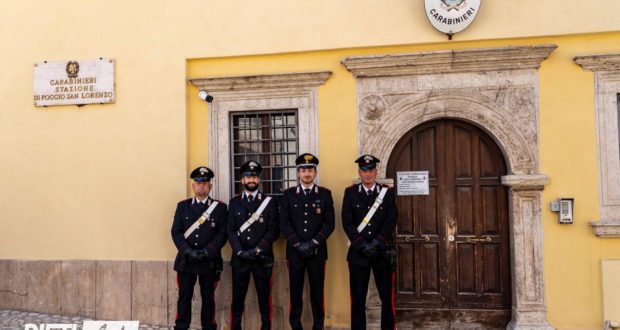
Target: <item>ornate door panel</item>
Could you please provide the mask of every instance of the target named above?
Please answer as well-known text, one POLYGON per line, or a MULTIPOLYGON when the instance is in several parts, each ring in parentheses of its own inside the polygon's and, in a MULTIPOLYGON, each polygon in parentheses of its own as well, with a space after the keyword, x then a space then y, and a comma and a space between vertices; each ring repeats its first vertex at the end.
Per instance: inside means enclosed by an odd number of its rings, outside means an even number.
POLYGON ((397 200, 399 212, 396 238, 398 250, 397 307, 402 310, 423 311, 426 316, 436 312, 442 319, 475 317, 476 310, 483 312, 486 317, 504 325, 510 320, 511 293, 507 195, 506 188, 501 185, 501 176, 506 174, 506 166, 501 151, 487 134, 476 126, 456 120, 439 120, 420 125, 403 136, 392 152, 387 169, 388 177, 396 178, 396 171, 429 171, 429 196, 398 196, 397 200))

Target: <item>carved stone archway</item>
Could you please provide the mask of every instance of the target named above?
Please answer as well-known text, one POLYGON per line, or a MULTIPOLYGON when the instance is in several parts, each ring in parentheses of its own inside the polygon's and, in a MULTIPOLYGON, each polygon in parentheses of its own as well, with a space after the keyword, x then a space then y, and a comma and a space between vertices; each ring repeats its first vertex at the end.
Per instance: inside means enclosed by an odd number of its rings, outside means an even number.
MULTIPOLYGON (((535 137, 519 130, 513 120, 487 106, 493 101, 483 94, 479 95, 477 99, 468 95, 452 94, 447 95, 423 96, 422 100, 414 97, 406 97, 393 105, 393 114, 377 126, 377 122, 371 123, 363 118, 362 119, 368 127, 359 132, 360 136, 360 148, 366 153, 374 155, 380 159, 387 160, 391 154, 394 147, 401 137, 416 126, 428 121, 444 118, 453 118, 474 123, 488 131, 502 149, 511 169, 516 169, 520 172, 531 174, 535 173, 538 161, 535 137), (382 137, 379 139, 369 137, 378 133, 382 137)), ((380 176, 384 178, 387 162, 379 163, 380 176)), ((367 97, 360 103, 362 108, 367 97)))
MULTIPOLYGON (((541 213, 541 193, 548 181, 547 177, 539 172, 538 121, 538 87, 537 70, 541 62, 555 49, 555 45, 450 51, 346 58, 342 62, 356 78, 358 109, 358 132, 359 154, 372 154, 386 161, 397 142, 406 132, 426 121, 442 118, 454 118, 470 122, 486 130, 501 148, 507 161, 509 175, 502 177, 502 183, 509 187, 511 262, 513 302, 512 319, 507 328, 512 329, 553 329, 547 322, 543 270, 543 255, 541 213)), ((379 167, 379 176, 385 178, 386 162, 379 167)))

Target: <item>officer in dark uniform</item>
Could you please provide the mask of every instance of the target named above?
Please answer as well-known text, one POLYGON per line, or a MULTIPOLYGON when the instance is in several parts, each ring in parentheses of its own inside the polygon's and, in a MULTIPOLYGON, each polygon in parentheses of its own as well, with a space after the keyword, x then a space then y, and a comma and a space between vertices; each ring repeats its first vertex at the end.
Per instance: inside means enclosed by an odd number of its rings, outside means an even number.
POLYGON ((177 205, 171 231, 173 241, 178 250, 173 269, 177 272, 177 281, 179 289, 179 295, 177 307, 177 316, 174 329, 188 329, 191 322, 191 302, 196 281, 198 279, 202 299, 201 314, 202 329, 216 329, 214 292, 222 269, 222 260, 220 251, 226 240, 226 230, 227 208, 225 203, 210 198, 211 182, 214 174, 209 168, 202 166, 192 171, 190 176, 195 197, 181 201, 177 205))
POLYGON ((271 329, 272 308, 271 303, 271 275, 274 259, 272 245, 279 235, 277 205, 276 200, 258 191, 260 181, 259 176, 262 169, 261 165, 254 161, 248 161, 241 166, 241 182, 244 187, 244 192, 231 199, 227 223, 227 233, 233 251, 231 259, 232 275, 231 329, 236 330, 241 328, 245 299, 251 274, 254 281, 257 294, 262 325, 261 330, 271 329))
POLYGON ((312 329, 319 330, 324 328, 324 285, 325 265, 327 257, 327 249, 326 240, 334 230, 335 220, 333 202, 331 191, 315 184, 319 159, 308 152, 299 156, 296 160, 297 172, 300 182, 298 186, 287 189, 282 196, 280 208, 280 228, 283 235, 287 240, 286 255, 288 262, 290 289, 290 309, 289 322, 293 330, 302 329, 301 317, 303 305, 302 298, 304 283, 304 277, 307 270, 310 287, 310 294, 313 317, 313 324, 312 329))
POLYGON ((342 208, 342 219, 344 229, 351 243, 348 251, 347 260, 349 264, 350 278, 351 312, 351 330, 366 329, 365 307, 370 272, 372 269, 382 305, 381 314, 381 329, 395 329, 395 314, 393 296, 395 253, 393 246, 393 239, 396 223, 397 213, 394 190, 376 183, 377 170, 375 165, 380 162, 376 157, 369 155, 363 155, 355 161, 359 167, 358 174, 362 182, 346 188, 342 208), (382 196, 382 188, 387 188, 382 196), (374 209, 374 215, 368 212, 374 209))

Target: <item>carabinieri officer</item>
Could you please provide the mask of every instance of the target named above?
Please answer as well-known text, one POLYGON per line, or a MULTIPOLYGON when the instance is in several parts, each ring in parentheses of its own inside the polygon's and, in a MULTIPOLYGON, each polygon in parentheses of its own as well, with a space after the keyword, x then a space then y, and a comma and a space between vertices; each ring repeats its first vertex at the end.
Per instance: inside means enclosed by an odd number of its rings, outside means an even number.
POLYGON ((366 330, 366 317, 365 312, 369 278, 372 269, 382 305, 381 312, 381 329, 395 329, 395 317, 393 295, 393 289, 395 258, 395 251, 393 247, 393 240, 396 223, 397 212, 395 198, 393 189, 376 183, 377 171, 376 165, 381 161, 372 155, 363 155, 355 161, 359 167, 358 174, 362 182, 351 186, 345 189, 342 211, 342 220, 344 229, 351 243, 348 251, 347 260, 349 264, 351 307, 351 330, 366 330))
POLYGON ((190 176, 195 197, 181 201, 177 205, 171 231, 173 241, 178 250, 173 269, 177 272, 177 280, 179 292, 177 307, 177 316, 174 329, 184 330, 189 328, 191 321, 191 302, 196 281, 198 279, 202 299, 201 314, 202 329, 216 330, 214 293, 222 268, 222 260, 220 251, 226 240, 226 233, 225 228, 227 216, 227 209, 226 204, 208 197, 211 189, 211 180, 215 175, 209 168, 202 166, 192 171, 190 176))
POLYGON ((241 182, 244 187, 244 191, 230 200, 227 224, 227 233, 233 251, 231 259, 232 275, 231 329, 236 330, 242 329, 241 325, 245 299, 251 274, 256 288, 261 318, 261 330, 271 329, 272 308, 271 303, 271 279, 274 257, 272 249, 272 245, 279 235, 277 205, 276 200, 258 191, 260 181, 259 177, 262 169, 261 165, 254 161, 248 161, 241 166, 241 182))
POLYGON ((296 160, 298 177, 301 183, 297 186, 287 189, 282 196, 280 208, 280 228, 283 235, 287 240, 286 255, 288 262, 290 289, 290 307, 289 322, 293 330, 302 329, 301 317, 303 304, 302 299, 305 272, 308 271, 308 277, 313 318, 313 324, 312 329, 319 330, 324 328, 324 288, 325 266, 327 258, 327 239, 334 230, 335 219, 332 195, 330 190, 315 184, 319 159, 308 152, 299 156, 296 160))

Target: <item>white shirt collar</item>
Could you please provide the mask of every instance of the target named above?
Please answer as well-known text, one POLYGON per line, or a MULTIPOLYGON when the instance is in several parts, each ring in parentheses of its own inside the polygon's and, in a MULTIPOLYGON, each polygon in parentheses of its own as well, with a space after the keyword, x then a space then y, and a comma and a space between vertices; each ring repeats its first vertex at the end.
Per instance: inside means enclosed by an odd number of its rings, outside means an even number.
POLYGON ((195 196, 192 201, 192 205, 194 205, 196 203, 208 204, 209 202, 209 197, 207 196, 203 201, 199 201, 197 197, 195 196))
POLYGON ((366 188, 366 186, 365 186, 362 184, 361 184, 365 192, 368 193, 368 191, 372 191, 374 192, 377 185, 376 183, 376 181, 370 189, 366 188))
POLYGON ((245 189, 243 194, 246 199, 249 196, 247 195, 252 195, 255 200, 258 194, 258 190, 254 191, 255 192, 248 193, 245 189))
POLYGON ((302 191, 308 189, 310 189, 312 191, 314 189, 315 185, 314 182, 311 186, 307 187, 305 186, 301 183, 300 182, 300 186, 302 190, 302 191))

